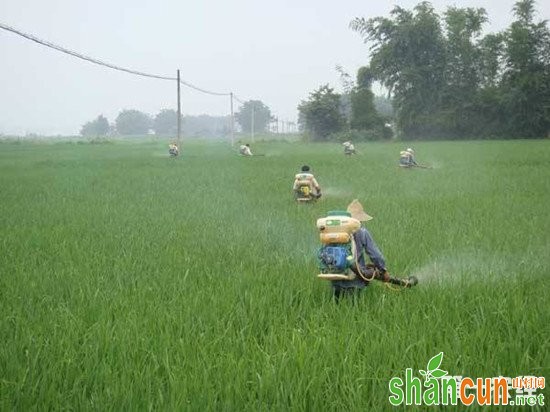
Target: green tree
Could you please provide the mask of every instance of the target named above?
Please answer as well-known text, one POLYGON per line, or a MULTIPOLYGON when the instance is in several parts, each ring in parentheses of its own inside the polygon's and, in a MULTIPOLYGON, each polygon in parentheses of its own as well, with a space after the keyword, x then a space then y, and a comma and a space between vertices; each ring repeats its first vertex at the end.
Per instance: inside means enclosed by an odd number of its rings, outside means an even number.
POLYGON ((345 123, 345 119, 340 110, 340 95, 334 92, 334 90, 327 85, 323 85, 316 90, 310 93, 308 100, 302 101, 298 107, 299 115, 299 121, 301 128, 311 133, 312 140, 327 140, 331 134, 341 131, 345 123))
POLYGON ((503 74, 505 53, 504 44, 504 37, 502 33, 491 34, 486 35, 478 44, 479 54, 479 87, 476 94, 475 106, 470 118, 471 123, 475 128, 474 134, 478 136, 488 138, 505 136, 504 124, 506 115, 503 108, 501 83, 503 74))
POLYGON ((377 111, 382 117, 386 119, 386 121, 391 121, 394 117, 394 110, 393 105, 391 99, 385 96, 381 96, 375 95, 374 99, 374 103, 377 111))
POLYGON ((369 19, 357 18, 350 23, 351 28, 359 33, 370 46, 372 75, 388 88, 395 110, 396 125, 405 138, 445 137, 449 138, 478 137, 544 137, 550 133, 550 33, 546 21, 535 22, 535 0, 518 0, 513 8, 515 20, 506 31, 481 37, 482 29, 488 18, 484 8, 449 8, 444 14, 444 34, 438 16, 429 2, 421 2, 411 11, 396 7, 392 10, 389 18, 379 17, 369 19))
POLYGON ((471 121, 476 112, 476 99, 482 75, 481 50, 478 44, 483 24, 487 21, 486 11, 482 9, 449 7, 444 14, 446 31, 446 54, 445 83, 442 95, 442 108, 440 119, 443 134, 449 137, 462 137, 474 134, 478 125, 471 121))
POLYGON ((378 17, 370 19, 356 18, 350 23, 350 27, 364 38, 365 42, 370 43, 371 57, 370 66, 375 77, 387 87, 393 97, 398 129, 402 132, 404 138, 419 138, 440 135, 441 126, 439 117, 445 81, 445 39, 443 35, 439 17, 429 2, 420 2, 411 12, 398 6, 391 11, 390 18, 378 17))
POLYGON ((352 129, 361 130, 370 130, 382 127, 384 122, 378 113, 374 101, 374 95, 371 89, 374 76, 372 70, 368 67, 362 67, 358 70, 356 86, 351 92, 351 119, 350 124, 352 129))
POLYGON ((546 20, 534 23, 535 7, 535 0, 521 0, 516 3, 513 10, 516 19, 505 33, 505 68, 501 87, 502 101, 506 113, 503 119, 505 132, 513 137, 545 137, 550 131, 550 33, 548 29, 546 20))
POLYGON ((336 65, 335 68, 340 77, 340 81, 343 91, 343 92, 340 96, 340 110, 345 120, 344 128, 348 131, 351 126, 352 109, 351 106, 351 95, 355 87, 355 83, 351 76, 345 71, 341 65, 336 65))
POLYGON ((122 135, 140 135, 147 134, 151 127, 152 123, 150 116, 140 111, 136 110, 124 110, 120 112, 115 121, 116 127, 117 132, 122 135))
POLYGON ((185 136, 189 136, 207 138, 223 138, 229 135, 231 131, 230 128, 230 116, 213 116, 202 114, 204 115, 192 116, 185 116, 182 128, 185 136))
MULTIPOLYGON (((177 135, 177 112, 172 109, 163 109, 156 115, 153 121, 153 129, 155 130, 155 134, 160 135, 177 135)), ((183 116, 180 118, 183 119, 183 116)))
POLYGON ((481 88, 487 88, 498 87, 502 78, 504 68, 504 64, 503 64, 505 52, 504 47, 504 35, 501 33, 489 33, 479 43, 478 48, 479 46, 480 82, 481 88))
POLYGON ((253 127, 255 133, 265 132, 272 118, 269 107, 259 100, 248 100, 242 105, 239 112, 235 113, 235 118, 242 128, 243 132, 250 133, 253 127))
POLYGON ((80 134, 84 136, 104 136, 108 134, 110 130, 109 122, 108 122, 107 118, 100 114, 95 120, 88 122, 83 125, 81 129, 80 134))

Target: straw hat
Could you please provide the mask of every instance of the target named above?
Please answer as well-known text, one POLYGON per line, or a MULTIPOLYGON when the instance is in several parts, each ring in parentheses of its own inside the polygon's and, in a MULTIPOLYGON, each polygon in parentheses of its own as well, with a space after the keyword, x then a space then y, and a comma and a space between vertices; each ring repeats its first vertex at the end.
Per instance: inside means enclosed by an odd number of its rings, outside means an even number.
POLYGON ((406 152, 408 152, 412 154, 414 154, 414 150, 412 148, 408 148, 407 147, 406 152))
POLYGON ((368 215, 368 214, 364 212, 363 207, 360 202, 356 199, 355 199, 348 205, 347 210, 351 215, 351 217, 360 221, 365 221, 365 222, 373 219, 374 218, 368 215))

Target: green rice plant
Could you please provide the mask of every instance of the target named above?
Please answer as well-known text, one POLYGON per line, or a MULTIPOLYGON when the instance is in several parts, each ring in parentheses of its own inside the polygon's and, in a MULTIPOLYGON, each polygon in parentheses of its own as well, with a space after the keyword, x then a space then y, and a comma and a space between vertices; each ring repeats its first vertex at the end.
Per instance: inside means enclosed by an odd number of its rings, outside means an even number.
POLYGON ((252 150, 266 156, 244 158, 224 142, 184 141, 180 158, 169 159, 166 142, 147 140, 104 145, 0 142, 0 340, 0 410, 10 410, 390 410, 388 381, 408 368, 423 369, 431 357, 444 351, 444 369, 454 375, 489 377, 527 375, 548 376, 550 361, 548 286, 549 253, 550 145, 549 141, 433 142, 415 144, 418 160, 434 168, 403 170, 396 166, 401 143, 357 144, 358 155, 347 158, 340 145, 259 141, 252 150), (421 282, 415 289, 398 291, 374 282, 355 299, 331 302, 329 284, 316 279, 316 254, 320 243, 314 222, 331 210, 342 210, 356 197, 375 218, 367 224, 395 276, 417 275, 421 282), (296 205, 291 194, 292 178, 302 164, 310 165, 323 189, 323 196, 316 204, 296 205))

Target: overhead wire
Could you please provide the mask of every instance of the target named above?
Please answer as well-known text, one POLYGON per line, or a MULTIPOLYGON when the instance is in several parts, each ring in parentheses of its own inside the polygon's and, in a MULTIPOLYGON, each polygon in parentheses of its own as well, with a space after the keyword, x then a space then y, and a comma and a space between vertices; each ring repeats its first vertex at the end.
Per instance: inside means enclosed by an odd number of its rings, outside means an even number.
POLYGON ((121 71, 141 76, 166 80, 176 80, 178 78, 147 73, 122 67, 109 63, 103 61, 68 49, 45 40, 43 40, 31 34, 26 33, 2 23, 0 23, 0 28, 14 33, 34 42, 59 51, 66 54, 71 55, 80 59, 88 61, 92 63, 107 67, 112 69, 121 71))
MULTIPOLYGON (((86 61, 102 66, 116 70, 140 76, 145 77, 171 81, 178 80, 177 77, 167 76, 148 73, 123 67, 97 59, 75 51, 66 48, 48 41, 41 39, 34 35, 25 32, 0 22, 0 29, 1 29, 11 32, 36 43, 86 61)), ((187 87, 203 93, 215 96, 232 96, 236 101, 242 105, 245 105, 244 101, 233 93, 223 92, 216 92, 202 88, 180 78, 179 83, 187 87)))
POLYGON ((180 82, 181 84, 198 91, 203 93, 218 96, 230 96, 231 93, 227 93, 215 92, 200 88, 180 79, 180 82))
POLYGON ((233 95, 233 99, 235 99, 238 103, 243 104, 244 104, 244 101, 243 101, 234 94, 233 95))
MULTIPOLYGON (((100 60, 74 51, 39 38, 31 34, 22 31, 7 25, 0 22, 0 28, 16 34, 39 44, 92 63, 116 70, 121 71, 140 76, 172 81, 179 80, 175 77, 152 74, 136 70, 126 68, 100 60)), ((231 93, 226 93, 216 92, 201 88, 186 81, 180 79, 180 84, 206 94, 221 96, 229 96, 231 93)))

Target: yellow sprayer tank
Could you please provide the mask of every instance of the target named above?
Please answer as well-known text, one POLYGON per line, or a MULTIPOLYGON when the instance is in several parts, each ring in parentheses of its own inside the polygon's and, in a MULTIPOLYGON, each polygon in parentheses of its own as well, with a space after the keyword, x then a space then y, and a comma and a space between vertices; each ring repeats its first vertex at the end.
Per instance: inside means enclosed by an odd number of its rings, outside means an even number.
POLYGON ((359 220, 352 218, 350 213, 346 211, 332 211, 324 218, 317 219, 317 227, 320 232, 320 239, 322 244, 340 244, 349 242, 352 234, 360 228, 361 224, 359 220))

